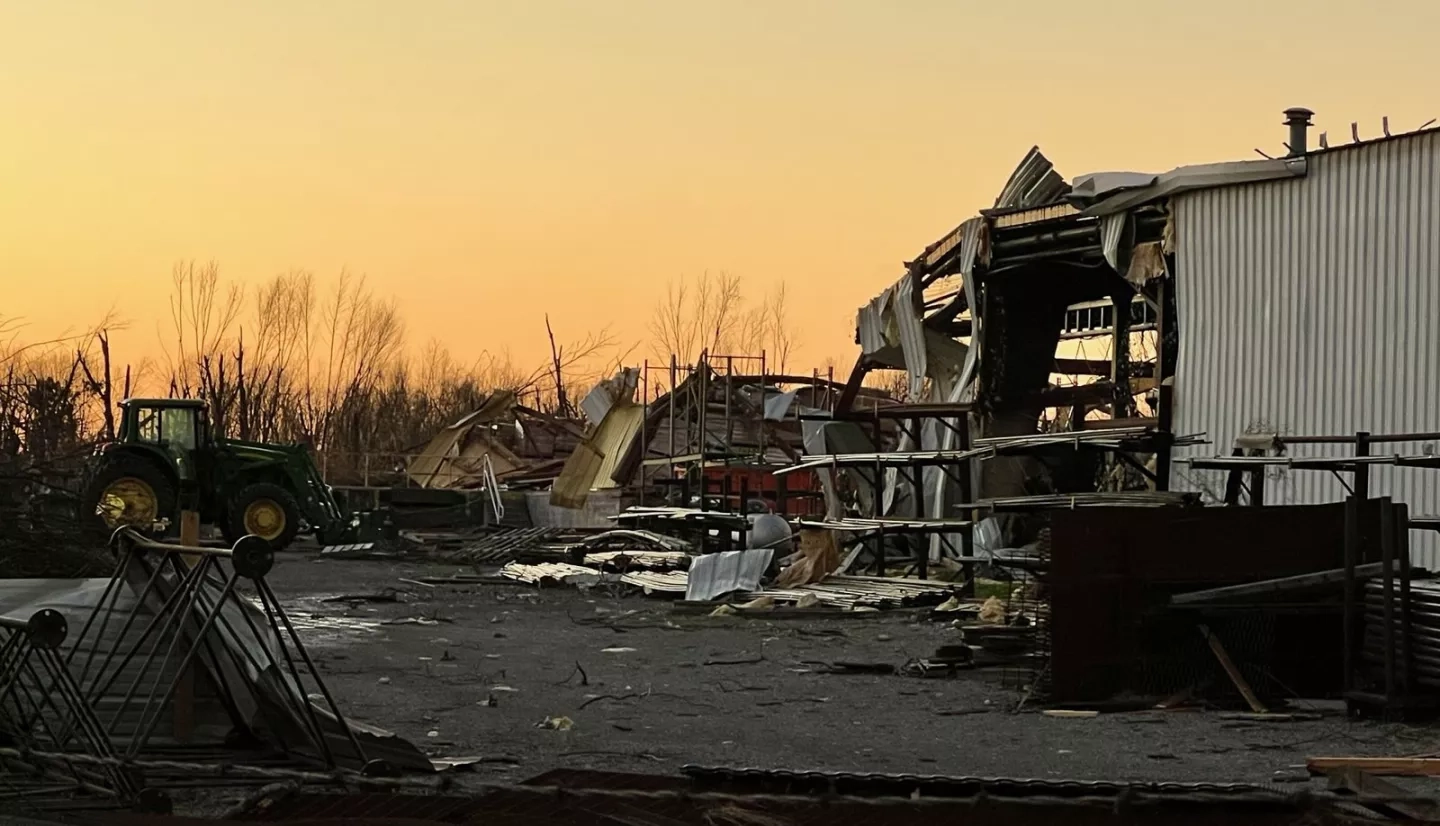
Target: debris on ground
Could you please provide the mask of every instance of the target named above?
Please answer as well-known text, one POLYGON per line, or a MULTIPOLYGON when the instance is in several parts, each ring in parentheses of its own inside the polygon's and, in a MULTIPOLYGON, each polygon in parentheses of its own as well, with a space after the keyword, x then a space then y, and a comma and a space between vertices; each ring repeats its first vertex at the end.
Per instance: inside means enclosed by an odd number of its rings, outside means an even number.
POLYGON ((566 716, 560 716, 556 717, 546 716, 536 727, 541 729, 559 731, 570 731, 575 725, 572 719, 566 716))
POLYGON ((685 599, 692 602, 713 600, 729 594, 753 592, 759 589, 763 579, 774 557, 774 551, 767 548, 724 552, 699 556, 692 560, 688 573, 685 599))
POLYGON ((834 532, 814 529, 801 529, 797 535, 799 549, 793 557, 794 561, 783 568, 775 583, 777 588, 790 588, 818 582, 836 571, 840 567, 841 556, 834 532))
POLYGON ((897 670, 896 666, 890 663, 876 662, 860 662, 837 661, 825 663, 808 663, 815 666, 815 673, 849 675, 890 675, 895 674, 897 670))
POLYGON ((499 576, 528 584, 543 585, 561 584, 583 587, 592 587, 600 582, 601 576, 600 572, 594 569, 563 562, 528 564, 512 562, 500 569, 499 576))
POLYGON ((395 603, 401 601, 398 589, 387 589, 381 592, 364 594, 343 594, 322 599, 321 602, 332 603, 348 603, 352 604, 371 603, 395 603))
POLYGON ((978 617, 981 622, 991 624, 1000 624, 1005 622, 1007 612, 1004 604, 999 598, 992 596, 984 601, 980 608, 978 617))

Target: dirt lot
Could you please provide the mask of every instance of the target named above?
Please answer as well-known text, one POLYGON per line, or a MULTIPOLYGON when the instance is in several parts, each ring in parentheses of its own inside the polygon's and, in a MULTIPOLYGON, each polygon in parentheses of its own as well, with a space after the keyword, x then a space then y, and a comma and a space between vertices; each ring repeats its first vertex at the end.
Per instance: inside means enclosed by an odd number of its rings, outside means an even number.
POLYGON ((901 663, 955 640, 958 633, 943 623, 917 622, 913 617, 871 614, 862 619, 808 621, 713 618, 675 614, 663 600, 553 589, 494 586, 428 588, 400 583, 399 577, 447 575, 457 569, 407 564, 321 560, 312 553, 286 553, 271 575, 272 584, 297 620, 343 710, 355 718, 396 731, 438 755, 509 756, 513 767, 487 767, 519 780, 559 766, 669 772, 687 763, 780 768, 1048 778, 1266 782, 1302 778, 1304 757, 1321 754, 1410 754, 1435 750, 1433 729, 1347 722, 1335 711, 1321 720, 1262 724, 1221 720, 1217 715, 1197 712, 1135 712, 1073 720, 1011 712, 1019 696, 993 673, 970 672, 957 679, 821 674, 809 663, 838 660, 901 663), (398 587, 402 602, 351 604, 324 601, 338 594, 376 593, 398 587), (575 724, 568 732, 536 728, 546 717, 568 717, 575 724), (384 624, 402 618, 421 618, 427 624, 384 624))

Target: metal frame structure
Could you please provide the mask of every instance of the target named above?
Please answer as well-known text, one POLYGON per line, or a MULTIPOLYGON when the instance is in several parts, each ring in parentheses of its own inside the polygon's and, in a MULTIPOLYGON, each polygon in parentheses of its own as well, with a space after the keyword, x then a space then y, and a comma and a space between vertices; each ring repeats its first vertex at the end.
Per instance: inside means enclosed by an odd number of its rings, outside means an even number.
MULTIPOLYGON (((731 479, 729 473, 712 480, 706 470, 733 468, 769 472, 800 456, 775 430, 779 423, 765 419, 765 405, 788 385, 814 388, 809 403, 833 409, 844 389, 834 381, 833 367, 823 375, 817 368, 809 376, 771 373, 767 353, 762 350, 759 355, 714 355, 703 352, 695 365, 682 364, 673 353, 667 366, 644 362, 638 370, 643 422, 622 465, 635 485, 635 504, 647 507, 647 490, 653 483, 673 488, 686 505, 693 494, 701 497, 701 511, 723 511, 743 514, 746 502, 753 494, 774 499, 775 511, 785 513, 787 499, 821 497, 819 492, 790 489, 779 483, 774 491, 731 479), (758 392, 757 398, 740 398, 739 389, 753 386, 758 392), (651 442, 669 442, 657 448, 658 456, 650 452, 651 442), (661 468, 667 471, 656 479, 655 470, 661 468), (785 455, 777 463, 776 450, 785 455)), ((702 532, 701 543, 708 546, 702 532)))
POLYGON ((193 702, 195 672, 202 672, 238 727, 248 725, 240 705, 241 694, 268 688, 303 725, 300 732, 272 731, 287 754, 336 769, 342 761, 308 695, 305 678, 314 685, 360 763, 364 763, 365 751, 337 706, 292 623, 265 578, 274 563, 273 550, 258 537, 244 537, 228 549, 164 544, 122 527, 113 540, 118 562, 110 583, 74 642, 67 664, 87 700, 97 705, 116 686, 131 663, 140 659, 142 666, 105 724, 113 740, 120 741, 127 715, 139 709, 139 721, 122 753, 132 759, 143 753, 167 710, 184 716, 186 704, 193 702), (143 620, 145 629, 134 643, 106 648, 106 631, 118 620, 120 640, 143 620), (236 591, 242 577, 256 591, 261 611, 245 603, 236 591), (117 608, 120 592, 128 589, 136 596, 134 606, 122 616, 117 608))
POLYGON ((1343 576, 1343 686, 1350 704, 1376 707, 1384 713, 1401 712, 1415 705, 1440 705, 1440 697, 1417 694, 1415 647, 1409 530, 1440 527, 1440 520, 1430 516, 1412 520, 1407 506, 1384 496, 1378 499, 1378 524, 1370 524, 1363 506, 1370 501, 1370 468, 1382 465, 1440 470, 1440 455, 1378 455, 1373 452, 1375 445, 1440 440, 1440 432, 1381 434, 1362 431, 1350 436, 1286 436, 1240 437, 1230 456, 1185 459, 1193 469, 1229 471, 1225 504, 1239 507, 1242 493, 1248 489, 1248 506, 1260 507, 1265 505, 1265 476, 1270 467, 1352 474, 1353 485, 1347 485, 1345 549, 1343 576), (1362 689, 1354 682, 1366 657, 1365 614, 1378 613, 1382 624, 1380 633, 1381 693, 1362 689), (1353 456, 1297 457, 1279 455, 1287 445, 1353 445, 1353 456), (1360 584, 1378 574, 1379 608, 1372 612, 1370 585, 1362 589, 1360 584), (1362 563, 1365 556, 1374 556, 1371 541, 1379 544, 1379 570, 1362 563))
MULTIPOLYGON (((904 367, 912 372, 912 392, 919 375, 933 375, 932 339, 963 340, 969 349, 956 389, 946 391, 951 401, 973 401, 976 435, 1001 436, 1024 434, 1067 415, 1070 431, 1143 425, 1170 434, 1173 407, 1168 379, 1174 374, 1176 347, 1172 256, 1165 245, 1171 218, 1164 204, 1144 204, 1128 212, 1100 217, 1084 211, 1085 192, 1075 192, 1037 148, 1032 148, 1002 189, 993 207, 965 221, 909 261, 901 279, 860 311, 856 337, 863 350, 839 408, 845 412, 869 369, 904 367), (1106 337, 1111 343, 1109 359, 1070 358, 1057 353, 1061 342, 1106 337), (1133 335, 1153 331, 1156 349, 1152 360, 1132 362, 1133 335), (1065 385, 1052 384, 1053 376, 1096 376, 1095 381, 1065 385), (1139 417, 1136 395, 1153 392, 1149 416, 1139 417), (1110 417, 1091 421, 1085 416, 1099 407, 1110 417), (911 363, 918 353, 926 363, 911 363), (1043 352, 1051 340, 1056 350, 1043 352)), ((1155 471, 1145 471, 1160 491, 1169 487, 1171 451, 1159 438, 1155 471)))
MULTIPOLYGON (((938 534, 941 546, 963 561, 971 558, 973 545, 972 520, 968 518, 934 521, 925 518, 924 469, 933 466, 957 485, 965 502, 972 498, 972 481, 967 462, 976 454, 971 448, 968 421, 971 406, 967 404, 907 404, 862 411, 833 411, 825 420, 850 422, 870 426, 872 442, 878 449, 884 441, 885 423, 892 423, 901 438, 909 436, 914 444, 920 444, 924 421, 933 420, 957 436, 959 448, 951 451, 923 451, 830 455, 806 458, 787 468, 775 470, 777 477, 801 470, 845 465, 866 467, 873 471, 872 493, 878 509, 883 501, 887 480, 886 469, 895 468, 898 483, 909 484, 915 493, 915 509, 919 519, 890 519, 877 512, 872 519, 801 522, 804 526, 843 530, 873 532, 874 544, 872 558, 876 574, 884 577, 887 564, 886 535, 900 535, 912 541, 918 577, 927 578, 930 551, 924 537, 938 534), (949 536, 957 533, 962 537, 958 552, 949 536)), ((973 576, 967 575, 967 593, 973 593, 973 576)), ((967 573, 973 573, 971 562, 965 561, 967 573)))
MULTIPOLYGON (((195 762, 236 759, 230 742, 274 743, 284 761, 336 770, 367 767, 366 749, 340 710, 281 603, 265 579, 274 562, 273 550, 259 537, 244 537, 231 548, 175 545, 155 541, 123 527, 111 539, 117 567, 74 639, 67 640, 65 617, 52 610, 43 610, 25 622, 0 617, 0 720, 19 720, 21 752, 85 755, 87 762, 4 760, 3 764, 124 801, 155 791, 173 779, 152 777, 116 768, 157 754, 201 754, 195 762), (225 743, 194 744, 196 696, 202 686, 224 709, 231 732, 225 743), (169 741, 161 744, 159 735, 168 716, 169 741), (253 601, 239 592, 241 582, 256 595, 253 601), (263 741, 251 727, 258 723, 264 729, 263 741), (48 718, 25 712, 49 709, 48 718)), ((272 760, 275 753, 248 753, 243 759, 272 760)))
MULTIPOLYGON (((965 566, 967 577, 973 580, 973 563, 986 561, 973 556, 973 527, 982 512, 1106 506, 1166 505, 1179 503, 1182 498, 1159 491, 1145 495, 1101 493, 989 499, 974 499, 969 463, 998 456, 1021 455, 1043 448, 1069 445, 1107 451, 1126 458, 1131 453, 1155 452, 1175 441, 1167 434, 1140 427, 980 439, 971 443, 964 427, 945 424, 959 434, 961 449, 809 456, 788 468, 777 470, 777 475, 799 470, 843 467, 873 471, 876 503, 882 502, 886 469, 895 469, 899 478, 915 486, 917 511, 924 514, 923 469, 934 466, 957 484, 963 501, 957 506, 965 515, 962 519, 890 517, 851 518, 801 524, 812 527, 867 532, 865 539, 877 539, 877 548, 872 553, 878 573, 883 576, 886 566, 885 535, 941 534, 942 546, 953 552, 957 550, 944 535, 960 533, 961 547, 955 557, 965 566)), ((936 417, 944 419, 960 416, 968 406, 904 405, 876 411, 863 417, 837 415, 837 419, 854 421, 889 417, 904 421, 936 417)), ((923 548, 916 561, 918 575, 923 579, 928 573, 928 550, 923 548)), ((1198 443, 1198 438, 1179 440, 1186 444, 1198 443)))

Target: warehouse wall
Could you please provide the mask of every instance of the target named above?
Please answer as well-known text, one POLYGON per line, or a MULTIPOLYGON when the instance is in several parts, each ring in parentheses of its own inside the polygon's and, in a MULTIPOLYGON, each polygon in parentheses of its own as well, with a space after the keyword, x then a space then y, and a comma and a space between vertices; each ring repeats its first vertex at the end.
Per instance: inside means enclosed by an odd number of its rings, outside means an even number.
MULTIPOLYGON (((1306 178, 1193 192, 1174 198, 1179 352, 1174 394, 1176 433, 1206 432, 1214 444, 1184 452, 1190 455, 1228 453, 1236 435, 1246 432, 1319 435, 1440 431, 1440 130, 1312 154, 1306 178)), ((1381 468, 1372 473, 1372 492, 1409 503, 1412 515, 1440 515, 1440 470, 1381 468)), ((1274 473, 1267 482, 1267 502, 1315 504, 1343 499, 1345 489, 1331 473, 1305 471, 1274 473)), ((1224 477, 1175 465, 1171 482, 1178 489, 1223 493, 1224 477)), ((1434 532, 1413 532, 1412 545, 1417 563, 1440 569, 1440 545, 1434 532)), ((1376 452, 1414 454, 1440 450, 1440 444, 1401 444, 1377 448, 1376 452)), ((1295 447, 1295 455, 1335 455, 1352 452, 1342 446, 1295 447)))

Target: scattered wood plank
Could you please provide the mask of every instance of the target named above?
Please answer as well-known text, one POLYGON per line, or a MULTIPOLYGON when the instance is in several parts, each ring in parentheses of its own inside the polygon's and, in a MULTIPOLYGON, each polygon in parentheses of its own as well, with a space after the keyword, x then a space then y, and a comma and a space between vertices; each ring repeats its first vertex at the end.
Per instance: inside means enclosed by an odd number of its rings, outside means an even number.
POLYGON ((1063 709, 1047 709, 1042 711, 1043 716, 1058 718, 1065 718, 1080 719, 1098 717, 1099 711, 1089 710, 1063 709))
POLYGON ((1384 816, 1428 822, 1440 821, 1440 808, 1433 804, 1413 802, 1402 802, 1396 799, 1415 795, 1412 791, 1354 767, 1348 767, 1328 772, 1329 789, 1337 793, 1356 795, 1366 807, 1384 816), (1385 801, 1366 802, 1363 798, 1390 798, 1385 801))
POLYGON ((1207 626, 1202 624, 1198 627, 1223 668, 1252 711, 1258 714, 1268 714, 1268 708, 1263 704, 1235 665, 1221 642, 1210 630, 1207 626))
MULTIPOLYGON (((183 744, 188 744, 193 737, 196 723, 195 700, 195 666, 192 662, 179 676, 172 705, 174 739, 183 744)), ((189 547, 200 546, 200 520, 198 512, 186 509, 181 511, 180 526, 180 544, 189 547)), ((201 558, 197 555, 186 554, 182 556, 186 565, 193 567, 201 558)))
POLYGON ((1194 686, 1189 686, 1179 691, 1163 700, 1155 706, 1158 709, 1170 710, 1183 706, 1190 701, 1195 691, 1194 686))
POLYGON ((1236 712, 1219 714, 1219 719, 1227 721, 1239 721, 1263 723, 1276 723, 1319 720, 1323 718, 1322 714, 1297 712, 1281 713, 1270 712, 1266 713, 1250 713, 1236 712))

